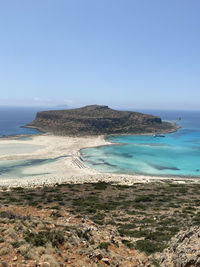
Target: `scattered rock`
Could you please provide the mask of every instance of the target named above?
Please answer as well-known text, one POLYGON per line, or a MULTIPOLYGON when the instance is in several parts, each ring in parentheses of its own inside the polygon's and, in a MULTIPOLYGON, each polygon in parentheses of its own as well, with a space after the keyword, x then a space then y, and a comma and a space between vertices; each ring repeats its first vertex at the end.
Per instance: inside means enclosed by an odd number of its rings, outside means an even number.
POLYGON ((13 261, 18 261, 16 260, 18 259, 16 255, 13 259, 13 261))
POLYGON ((180 231, 175 237, 174 236, 170 242, 170 248, 166 249, 160 254, 159 259, 159 266, 164 267, 169 267, 173 266, 180 267, 185 267, 200 266, 200 245, 199 247, 200 241, 200 228, 199 226, 195 226, 186 231, 180 231))
POLYGON ((52 211, 50 216, 55 217, 62 217, 62 216, 59 211, 52 211))
POLYGON ((101 253, 98 253, 96 256, 96 257, 98 260, 102 260, 103 257, 101 253))
POLYGON ((119 248, 119 243, 116 241, 114 236, 112 236, 111 239, 111 244, 112 242, 115 246, 119 248))
POLYGON ((109 258, 102 258, 102 260, 105 264, 110 265, 109 258))
POLYGON ((68 256, 65 256, 64 259, 65 262, 68 262, 68 256))

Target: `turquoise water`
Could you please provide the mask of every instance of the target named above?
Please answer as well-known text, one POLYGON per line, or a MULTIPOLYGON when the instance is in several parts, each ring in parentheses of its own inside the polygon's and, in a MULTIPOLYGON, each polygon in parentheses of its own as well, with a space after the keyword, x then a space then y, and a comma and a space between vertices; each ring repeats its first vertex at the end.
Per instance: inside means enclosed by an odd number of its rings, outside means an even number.
POLYGON ((34 159, 14 160, 8 160, 0 161, 0 178, 7 178, 7 179, 11 177, 14 178, 19 178, 31 176, 39 176, 43 175, 50 174, 49 172, 43 172, 43 167, 44 165, 58 161, 59 159, 67 157, 68 156, 60 156, 60 157, 45 159, 34 159), (40 172, 27 174, 28 173, 24 173, 27 169, 28 171, 30 167, 36 167, 40 166, 41 170, 40 172))
POLYGON ((145 112, 160 116, 166 120, 176 121, 179 116, 183 119, 177 122, 182 128, 175 133, 167 134, 163 137, 143 136, 109 136, 108 140, 114 144, 112 145, 95 148, 84 149, 81 151, 83 159, 85 160, 88 165, 102 172, 109 172, 135 174, 164 175, 183 176, 200 176, 200 112, 173 111, 147 111, 145 112))

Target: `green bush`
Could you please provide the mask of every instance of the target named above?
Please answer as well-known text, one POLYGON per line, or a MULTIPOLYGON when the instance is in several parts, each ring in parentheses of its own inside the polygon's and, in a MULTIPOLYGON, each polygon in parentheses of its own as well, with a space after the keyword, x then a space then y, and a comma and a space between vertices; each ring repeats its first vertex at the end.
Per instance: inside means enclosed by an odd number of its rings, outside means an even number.
POLYGON ((155 231, 156 232, 152 232, 147 235, 146 238, 147 239, 154 241, 160 242, 165 241, 169 241, 171 237, 169 233, 165 232, 155 231))
POLYGON ((134 248, 134 244, 131 242, 127 240, 122 240, 122 243, 129 248, 132 248, 130 249, 134 248))
POLYGON ((102 249, 106 249, 107 250, 110 244, 109 242, 102 242, 99 244, 99 248, 102 249))
POLYGON ((150 202, 154 200, 155 196, 153 195, 148 195, 144 196, 140 196, 136 197, 135 202, 150 202))
POLYGON ((104 221, 105 215, 100 213, 97 214, 89 219, 93 220, 95 223, 102 224, 104 221))
POLYGON ((149 241, 151 240, 137 240, 136 243, 136 249, 140 250, 140 251, 144 252, 148 255, 152 254, 156 252, 162 252, 165 247, 155 242, 149 241))
POLYGON ((99 182, 95 184, 94 189, 99 190, 105 190, 107 187, 107 183, 103 182, 99 182))
POLYGON ((48 242, 52 244, 52 246, 57 247, 58 247, 59 244, 63 244, 64 242, 64 238, 62 233, 63 232, 54 230, 52 231, 41 231, 37 233, 29 232, 26 233, 24 237, 25 241, 32 244, 35 246, 43 246, 48 242))

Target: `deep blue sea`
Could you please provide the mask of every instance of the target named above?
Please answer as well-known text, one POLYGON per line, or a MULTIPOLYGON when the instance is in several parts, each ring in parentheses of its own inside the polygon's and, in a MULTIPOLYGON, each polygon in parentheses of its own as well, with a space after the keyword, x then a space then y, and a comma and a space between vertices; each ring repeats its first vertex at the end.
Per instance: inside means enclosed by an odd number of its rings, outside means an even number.
POLYGON ((34 129, 22 128, 21 127, 32 121, 35 117, 38 110, 37 108, 19 107, 0 107, 0 136, 20 135, 23 134, 39 134, 40 132, 34 129))
POLYGON ((164 120, 176 121, 181 127, 177 132, 169 134, 165 134, 165 137, 141 136, 108 136, 108 140, 113 143, 113 145, 84 149, 81 151, 83 159, 85 160, 88 165, 102 172, 126 173, 131 174, 140 174, 164 176, 185 176, 189 177, 194 176, 200 176, 200 111, 165 111, 139 110, 139 111, 150 114, 159 116, 164 120), (181 116, 181 120, 177 119, 181 116))

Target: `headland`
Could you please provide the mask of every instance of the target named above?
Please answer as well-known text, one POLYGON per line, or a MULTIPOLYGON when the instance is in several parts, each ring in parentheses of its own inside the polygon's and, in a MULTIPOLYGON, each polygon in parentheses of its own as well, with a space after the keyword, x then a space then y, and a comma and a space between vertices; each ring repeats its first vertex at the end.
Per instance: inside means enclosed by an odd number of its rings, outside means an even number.
POLYGON ((121 111, 112 109, 107 106, 95 105, 91 105, 80 108, 65 110, 54 110, 38 112, 34 121, 25 126, 31 128, 35 128, 43 132, 50 133, 55 135, 70 136, 91 136, 117 134, 148 134, 167 133, 172 132, 177 130, 179 128, 175 124, 170 122, 162 121, 160 117, 155 116, 136 112, 128 111, 121 111))

